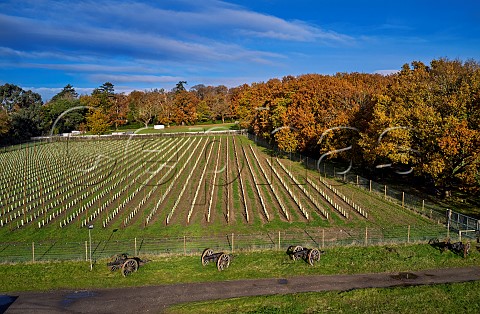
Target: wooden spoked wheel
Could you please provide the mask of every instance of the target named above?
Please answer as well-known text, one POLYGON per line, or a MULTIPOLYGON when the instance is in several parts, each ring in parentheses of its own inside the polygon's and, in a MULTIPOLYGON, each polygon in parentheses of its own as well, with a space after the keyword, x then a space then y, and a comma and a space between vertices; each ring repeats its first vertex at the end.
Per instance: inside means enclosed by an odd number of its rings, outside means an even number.
POLYGON ((301 246, 295 246, 292 251, 292 255, 291 256, 293 260, 297 260, 299 257, 297 257, 295 253, 298 252, 302 251, 303 249, 303 247, 301 246))
POLYGON ((209 260, 205 258, 214 254, 214 253, 212 249, 207 248, 207 249, 204 250, 201 257, 201 261, 203 266, 207 265, 209 262, 209 260))
POLYGON ((308 260, 309 264, 313 266, 315 262, 319 261, 320 259, 320 252, 319 250, 314 248, 315 249, 311 249, 308 254, 308 260))
POLYGON ((229 268, 228 267, 230 263, 230 256, 227 254, 222 254, 218 259, 217 263, 217 267, 219 271, 221 271, 227 268, 229 268))
POLYGON ((109 268, 111 272, 112 270, 112 272, 117 270, 121 267, 120 266, 115 264, 116 265, 110 265, 109 268))
POLYGON ((137 271, 138 267, 139 266, 137 261, 134 259, 127 259, 123 265, 122 268, 122 273, 124 277, 126 277, 130 274, 136 271, 137 271))

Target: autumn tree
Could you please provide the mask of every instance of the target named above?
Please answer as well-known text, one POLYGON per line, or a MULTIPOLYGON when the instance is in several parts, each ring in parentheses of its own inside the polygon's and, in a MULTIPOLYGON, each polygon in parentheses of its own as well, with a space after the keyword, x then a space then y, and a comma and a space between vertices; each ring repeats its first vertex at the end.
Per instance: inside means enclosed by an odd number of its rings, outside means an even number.
POLYGON ((163 124, 169 127, 173 121, 174 111, 174 97, 173 93, 168 92, 163 89, 153 91, 155 92, 156 114, 156 118, 158 122, 163 124))
POLYGON ((124 94, 115 94, 111 105, 108 109, 107 113, 110 121, 113 126, 115 126, 115 130, 118 130, 118 127, 127 123, 127 117, 129 110, 129 101, 128 97, 124 94))
POLYGON ((7 111, 2 107, 0 107, 0 139, 9 132, 10 128, 10 119, 7 111))
POLYGON ((223 124, 225 123, 225 119, 231 115, 230 110, 230 105, 228 99, 228 89, 225 85, 221 85, 214 88, 213 98, 211 101, 211 105, 209 106, 212 118, 215 119, 221 119, 223 124))
POLYGON ((174 106, 174 121, 177 125, 192 124, 197 120, 197 116, 196 109, 198 100, 193 92, 189 92, 185 90, 177 90, 174 94, 173 104, 174 106))
POLYGON ((133 113, 136 120, 142 122, 146 128, 150 122, 151 123, 155 116, 156 116, 158 107, 157 106, 158 94, 154 91, 149 91, 143 92, 135 91, 131 93, 131 100, 134 100, 134 111, 133 113))
POLYGON ((99 109, 95 109, 97 110, 90 110, 86 118, 86 124, 89 130, 92 134, 98 135, 105 134, 109 129, 111 124, 109 121, 109 117, 99 109))
POLYGON ((197 115, 197 119, 200 121, 214 120, 221 119, 223 124, 227 117, 231 116, 230 111, 230 105, 228 97, 228 93, 229 91, 227 87, 223 85, 217 86, 206 86, 201 84, 194 86, 189 90, 194 93, 198 100, 198 102, 196 111, 197 115))
POLYGON ((212 98, 212 94, 213 86, 206 86, 202 84, 193 86, 190 90, 190 92, 193 92, 198 100, 196 109, 197 119, 199 122, 203 122, 214 119, 211 109, 210 102, 212 98))
POLYGON ((463 64, 462 62, 440 59, 432 61, 429 67, 421 62, 413 62, 411 66, 406 64, 383 95, 378 95, 369 127, 363 135, 360 143, 364 150, 366 159, 375 164, 385 164, 389 163, 411 167, 415 173, 431 180, 444 196, 449 196, 453 188, 478 190, 480 136, 478 124, 475 120, 478 105, 476 98, 480 90, 479 71, 478 64, 463 64))

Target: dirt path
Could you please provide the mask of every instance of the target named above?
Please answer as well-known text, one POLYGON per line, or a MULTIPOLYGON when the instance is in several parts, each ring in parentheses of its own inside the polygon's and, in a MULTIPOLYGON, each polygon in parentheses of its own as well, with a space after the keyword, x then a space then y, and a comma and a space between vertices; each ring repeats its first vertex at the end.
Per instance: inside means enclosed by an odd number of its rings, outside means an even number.
POLYGON ((229 281, 206 283, 194 283, 111 289, 98 289, 74 291, 28 292, 6 295, 0 295, 0 312, 11 313, 138 313, 150 312, 157 313, 174 304, 197 301, 202 301, 247 296, 251 296, 334 290, 343 291, 354 289, 437 284, 461 282, 480 280, 480 266, 473 267, 439 269, 418 271, 407 273, 378 273, 347 275, 326 275, 265 279, 229 281))

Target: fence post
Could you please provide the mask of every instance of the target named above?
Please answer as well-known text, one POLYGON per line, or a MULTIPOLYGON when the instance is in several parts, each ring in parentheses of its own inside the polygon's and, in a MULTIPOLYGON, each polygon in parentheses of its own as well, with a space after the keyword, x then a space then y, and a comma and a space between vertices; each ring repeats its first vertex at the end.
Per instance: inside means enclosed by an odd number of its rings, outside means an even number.
POLYGON ((137 256, 137 239, 135 236, 134 241, 134 248, 135 256, 137 256))
POLYGON ((372 180, 369 180, 369 192, 372 192, 372 180))
POLYGON ((402 209, 404 206, 404 201, 405 197, 404 192, 402 192, 402 209))
POLYGON ((233 254, 234 250, 234 233, 232 233, 231 244, 231 251, 233 254))
POLYGON ((360 176, 356 175, 356 184, 358 187, 359 183, 359 177, 360 176))
POLYGON ((326 230, 322 229, 322 248, 326 247, 325 246, 325 231, 326 230))
POLYGON ((33 241, 32 244, 32 262, 35 262, 35 246, 33 241))
POLYGON ((281 233, 279 230, 278 232, 278 250, 281 250, 281 240, 280 235, 281 237, 281 233))
POLYGON ((85 241, 85 260, 88 261, 88 241, 85 241))
POLYGON ((386 200, 387 194, 387 185, 385 185, 384 188, 384 197, 386 200))
POLYGON ((368 244, 368 227, 365 227, 365 246, 369 245, 368 244))
POLYGON ((407 243, 410 243, 410 228, 411 228, 409 224, 408 226, 407 239, 407 243))
POLYGON ((452 213, 450 209, 447 209, 447 238, 451 237, 450 236, 449 234, 450 232, 450 227, 451 215, 452 213))
POLYGON ((184 256, 186 256, 186 237, 184 234, 183 241, 183 246, 184 252, 184 256))

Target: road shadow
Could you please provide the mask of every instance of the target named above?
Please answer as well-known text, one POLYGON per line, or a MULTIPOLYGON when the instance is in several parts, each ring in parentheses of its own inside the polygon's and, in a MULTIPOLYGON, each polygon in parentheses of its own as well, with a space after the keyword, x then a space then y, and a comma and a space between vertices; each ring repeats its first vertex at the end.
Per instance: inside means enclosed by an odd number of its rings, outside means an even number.
POLYGON ((10 305, 14 303, 18 297, 19 296, 1 295, 0 296, 0 313, 5 313, 6 311, 10 306, 10 305))

